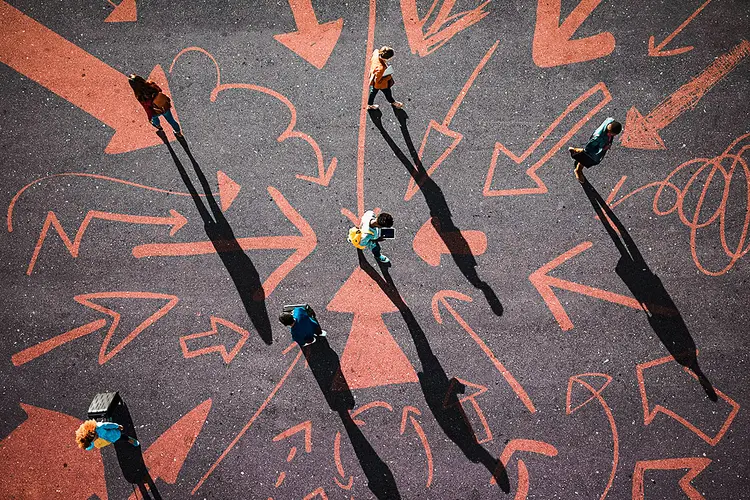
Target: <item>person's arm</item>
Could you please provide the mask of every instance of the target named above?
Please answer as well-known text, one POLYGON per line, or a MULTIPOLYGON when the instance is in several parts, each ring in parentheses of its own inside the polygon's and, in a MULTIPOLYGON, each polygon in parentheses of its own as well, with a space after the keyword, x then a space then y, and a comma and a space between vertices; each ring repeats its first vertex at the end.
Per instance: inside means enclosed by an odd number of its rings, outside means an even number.
POLYGON ((371 71, 370 84, 374 86, 377 83, 381 81, 386 68, 380 61, 379 54, 378 56, 377 49, 373 54, 371 61, 371 71))
POLYGON ((88 451, 94 449, 94 445, 93 440, 92 441, 89 445, 89 446, 84 449, 88 451))
POLYGON ((152 87, 157 93, 162 92, 162 90, 159 86, 159 85, 152 81, 147 81, 148 85, 152 87))

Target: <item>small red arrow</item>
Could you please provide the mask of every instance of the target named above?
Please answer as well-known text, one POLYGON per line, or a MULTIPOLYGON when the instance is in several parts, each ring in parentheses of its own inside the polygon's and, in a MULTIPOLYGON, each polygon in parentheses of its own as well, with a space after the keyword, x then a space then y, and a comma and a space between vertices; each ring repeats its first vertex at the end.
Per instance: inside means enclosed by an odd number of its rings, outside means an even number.
POLYGON ((446 299, 451 298, 469 302, 474 301, 471 297, 456 291, 448 290, 443 290, 436 293, 432 299, 432 307, 433 315, 438 323, 442 324, 443 322, 439 309, 439 304, 443 305, 459 324, 472 338, 487 356, 515 393, 531 413, 535 413, 536 409, 531 399, 521 385, 504 365, 500 361, 482 339, 452 307, 446 299))
MULTIPOLYGON (((106 363, 142 332, 169 312, 179 301, 178 296, 149 292, 125 292, 102 292, 78 295, 73 298, 78 303, 113 318, 110 327, 104 339, 99 353, 98 360, 100 365, 106 363), (107 349, 120 320, 121 314, 98 304, 94 303, 92 299, 126 299, 167 300, 168 302, 142 322, 114 347, 108 353, 107 349)), ((106 320, 100 319, 69 331, 25 349, 13 355, 11 359, 15 366, 20 366, 66 343, 94 332, 100 329, 106 324, 106 320)))
POLYGON ((453 14, 451 12, 457 0, 444 0, 435 19, 425 32, 424 28, 439 2, 438 0, 433 1, 427 13, 420 19, 416 0, 400 0, 404 26, 412 53, 418 53, 422 58, 438 49, 455 35, 476 23, 489 14, 484 8, 489 4, 489 0, 482 3, 473 9, 453 14))
POLYGON ((187 219, 175 210, 170 210, 170 217, 163 217, 145 216, 105 212, 92 210, 88 212, 81 223, 72 242, 63 228, 55 212, 49 210, 26 272, 27 275, 31 275, 50 227, 53 227, 60 237, 73 258, 77 258, 78 256, 83 236, 92 220, 97 219, 135 224, 158 225, 165 225, 172 226, 169 234, 172 236, 187 223, 187 219))
MULTIPOLYGON (((435 130, 440 134, 450 138, 451 142, 448 147, 443 149, 441 154, 437 158, 426 170, 428 175, 431 175, 456 147, 463 137, 461 133, 449 129, 450 123, 457 112, 463 100, 479 74, 492 56, 500 41, 496 41, 495 43, 486 53, 475 68, 449 109, 445 117, 441 123, 431 120, 423 138, 418 154, 420 159, 424 158, 425 149, 437 149, 437 143, 441 141, 433 136, 433 142, 428 141, 431 130, 435 130)), ((419 189, 414 179, 410 178, 404 200, 409 201, 419 189)))
POLYGON ((0 472, 3 476, 2 494, 4 498, 89 498, 93 496, 102 499, 108 498, 102 456, 98 449, 86 452, 79 449, 73 437, 73 432, 83 421, 65 414, 21 403, 21 407, 29 417, 0 442, 0 472))
POLYGON ((654 47, 655 40, 654 36, 649 37, 648 44, 648 55, 653 57, 660 56, 670 56, 685 53, 693 49, 693 46, 679 47, 681 48, 670 50, 661 50, 674 38, 712 1, 708 0, 703 4, 690 16, 674 31, 658 45, 654 47))
MULTIPOLYGON (((149 123, 145 112, 134 96, 126 76, 3 1, 0 1, 0 31, 4 34, 0 39, 0 61, 58 95, 116 131, 105 149, 105 153, 121 153, 161 144, 162 140, 155 134, 153 126, 149 123)), ((169 90, 163 70, 157 64, 148 78, 157 82, 168 95, 169 90)))
POLYGON ((635 107, 631 107, 627 114, 625 126, 621 140, 623 147, 653 150, 666 149, 665 143, 658 133, 687 111, 694 109, 702 97, 715 85, 739 65, 750 53, 750 42, 743 40, 729 52, 715 59, 708 67, 662 102, 650 113, 645 118, 635 107))
POLYGON ((118 4, 113 3, 111 0, 107 1, 116 8, 108 15, 104 22, 137 22, 137 13, 136 0, 123 0, 118 4))
POLYGON ((422 427, 415 417, 421 415, 420 410, 415 407, 409 406, 405 406, 402 412, 402 417, 400 427, 400 435, 404 434, 406 430, 407 420, 411 423, 421 442, 425 451, 427 462, 428 472, 426 486, 428 488, 430 487, 433 479, 434 469, 434 464, 432 452, 429 443, 422 427))
POLYGON ((545 302, 562 329, 566 331, 573 328, 573 324, 552 289, 554 287, 611 302, 635 309, 643 309, 642 305, 635 298, 626 296, 549 276, 548 273, 567 261, 593 246, 593 243, 587 241, 580 244, 564 253, 530 274, 529 279, 542 296, 545 302))
MULTIPOLYGON (((175 484, 189 452, 202 429, 204 425, 212 405, 212 400, 208 399, 197 406, 181 418, 153 442, 143 454, 144 462, 147 467, 149 474, 154 481, 158 478, 169 484, 175 484)), ((139 498, 134 491, 128 500, 135 500, 139 498)))
POLYGON ((413 367, 387 328, 382 316, 387 313, 398 312, 396 307, 372 278, 360 268, 355 268, 351 275, 341 287, 327 306, 328 311, 352 313, 354 316, 351 330, 341 357, 341 374, 345 379, 350 389, 357 389, 392 384, 418 382, 418 378, 413 367))
MULTIPOLYGON (((554 446, 542 441, 526 439, 513 439, 508 442, 501 455, 499 460, 506 469, 512 455, 517 451, 530 452, 544 455, 550 457, 554 457, 558 455, 558 451, 554 446)), ((518 473, 517 488, 515 500, 526 500, 529 489, 529 476, 528 469, 523 461, 519 458, 518 465, 518 473)), ((494 474, 489 484, 497 484, 494 474)))
POLYGON ((486 251, 487 245, 487 240, 486 235, 482 231, 474 230, 460 231, 460 235, 455 233, 449 233, 439 234, 435 227, 435 223, 439 226, 439 219, 429 219, 418 231, 414 236, 413 245, 413 249, 418 256, 424 261, 431 266, 436 267, 440 265, 440 260, 442 255, 454 253, 449 247, 455 249, 463 249, 465 245, 462 242, 466 242, 471 255, 480 256, 486 251), (455 243, 451 244, 454 239, 455 243))
POLYGON ((609 32, 603 32, 586 38, 571 40, 576 31, 592 13, 602 0, 581 0, 561 25, 561 0, 538 0, 537 19, 532 48, 532 56, 536 65, 540 67, 551 67, 587 61, 605 56, 611 53, 615 46, 615 37, 609 32))
MULTIPOLYGON (((290 428, 280 433, 273 438, 274 443, 288 438, 302 432, 304 433, 304 438, 305 452, 309 454, 312 450, 312 422, 308 420, 290 428)), ((287 462, 291 462, 295 456, 297 451, 297 446, 292 446, 286 460, 287 462)))
MULTIPOLYGON (((463 404, 468 401, 472 406, 477 414, 485 431, 485 437, 480 440, 475 438, 478 444, 482 444, 493 440, 493 436, 485 416, 478 403, 475 399, 489 390, 486 386, 472 383, 456 377, 451 380, 443 404, 443 408, 447 408, 460 404, 463 410, 463 404), (476 390, 468 395, 459 396, 456 402, 449 401, 456 392, 455 386, 459 384, 476 390)), ((464 411, 464 417, 467 418, 466 414, 464 411)), ((472 429, 471 423, 467 422, 472 429)))
POLYGON ((640 461, 636 462, 635 469, 633 476, 632 496, 632 500, 644 500, 644 479, 645 471, 650 470, 668 470, 689 469, 687 473, 680 479, 679 483, 680 487, 690 500, 704 500, 705 497, 689 483, 713 461, 705 457, 686 457, 684 458, 676 458, 653 460, 640 461))
MULTIPOLYGON (((268 276, 263 284, 263 290, 266 297, 270 295, 278 284, 303 260, 314 250, 317 244, 317 238, 312 228, 299 213, 295 210, 278 190, 269 186, 268 191, 274 201, 281 211, 300 232, 300 236, 274 236, 237 238, 236 241, 243 250, 266 249, 295 249, 294 253, 289 257, 268 276)), ((160 256, 180 256, 207 255, 216 253, 214 242, 208 240, 204 241, 177 243, 155 243, 139 245, 133 248, 132 253, 134 257, 138 258, 160 256)))
POLYGON ((343 18, 319 25, 311 0, 288 0, 295 20, 297 31, 283 34, 274 35, 275 39, 317 68, 322 69, 329 58, 339 38, 343 25, 343 18))
POLYGON ((227 320, 213 316, 210 316, 211 330, 203 332, 183 336, 179 339, 183 354, 186 359, 214 352, 218 352, 226 364, 229 364, 239 352, 248 339, 250 335, 248 331, 227 320), (240 335, 240 338, 236 342, 233 348, 228 351, 227 346, 223 343, 197 349, 192 351, 188 348, 187 341, 205 337, 214 337, 219 335, 218 326, 220 324, 240 335))

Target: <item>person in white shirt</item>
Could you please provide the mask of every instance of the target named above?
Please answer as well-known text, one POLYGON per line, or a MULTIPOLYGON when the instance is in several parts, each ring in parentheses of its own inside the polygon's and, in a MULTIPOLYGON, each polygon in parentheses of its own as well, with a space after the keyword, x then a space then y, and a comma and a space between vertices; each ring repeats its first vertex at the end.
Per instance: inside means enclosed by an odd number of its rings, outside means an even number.
POLYGON ((382 240, 380 228, 389 228, 393 226, 393 218, 390 214, 383 212, 376 217, 373 210, 365 212, 361 220, 360 229, 362 236, 360 241, 360 245, 369 248, 377 259, 382 263, 386 264, 390 262, 389 258, 381 253, 379 241, 382 240))

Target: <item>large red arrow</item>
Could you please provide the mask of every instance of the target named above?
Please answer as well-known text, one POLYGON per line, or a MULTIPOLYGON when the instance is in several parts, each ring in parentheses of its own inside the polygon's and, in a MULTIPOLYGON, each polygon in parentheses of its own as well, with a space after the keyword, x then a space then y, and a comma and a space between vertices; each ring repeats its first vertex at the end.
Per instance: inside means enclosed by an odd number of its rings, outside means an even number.
POLYGON ((542 296, 545 302, 562 329, 566 331, 573 328, 573 324, 552 289, 554 287, 622 305, 630 308, 642 310, 643 306, 639 301, 632 297, 627 296, 549 276, 548 273, 567 261, 593 246, 593 243, 587 241, 580 244, 564 253, 530 274, 529 279, 542 296))
POLYGON ((435 51, 457 34, 473 25, 489 14, 484 8, 491 2, 488 0, 473 9, 453 14, 451 12, 457 0, 444 0, 435 18, 425 32, 424 28, 441 0, 433 0, 432 4, 424 16, 420 18, 417 6, 417 0, 400 0, 401 8, 404 26, 412 54, 416 53, 423 57, 435 51))
POLYGON ((644 500, 644 475, 647 470, 668 470, 689 469, 679 481, 680 487, 690 500, 704 500, 705 497, 690 484, 692 480, 710 464, 712 460, 705 457, 686 457, 684 458, 675 458, 652 460, 639 461, 636 463, 634 473, 632 477, 632 500, 644 500))
POLYGON ((145 216, 105 212, 92 210, 87 213, 80 225, 72 241, 63 228, 55 212, 49 210, 26 272, 27 275, 31 275, 50 227, 53 227, 60 237, 73 258, 77 258, 83 236, 92 220, 97 219, 135 224, 156 225, 164 225, 171 226, 170 236, 172 236, 187 223, 187 219, 175 210, 170 210, 170 216, 166 217, 145 216))
POLYGON ((694 109, 700 100, 709 90, 734 69, 750 54, 750 42, 743 40, 729 52, 715 59, 708 67, 662 102, 650 113, 644 117, 635 107, 631 107, 627 114, 625 126, 621 140, 624 147, 653 150, 660 149, 666 149, 664 142, 658 133, 687 111, 694 109))
MULTIPOLYGON (((105 149, 105 153, 121 153, 161 144, 162 140, 155 134, 153 126, 148 122, 145 112, 134 96, 126 76, 3 1, 0 1, 0 31, 3 35, 0 39, 0 61, 58 95, 115 130, 115 134, 105 149)), ((157 65, 149 77, 160 85, 165 92, 169 93, 166 77, 161 67, 157 65)))
POLYGON ((446 299, 452 298, 468 302, 473 302, 472 298, 462 293, 450 290, 443 290, 436 293, 432 299, 432 308, 433 314, 437 322, 442 324, 443 322, 439 309, 439 304, 443 305, 459 324, 471 337, 483 351, 519 398, 531 413, 535 413, 536 409, 531 399, 521 385, 504 365, 500 361, 482 339, 452 307, 446 299))
MULTIPOLYGON (((281 211, 300 232, 300 236, 274 236, 237 238, 236 241, 243 250, 269 249, 292 249, 296 251, 271 273, 262 285, 266 297, 270 295, 278 284, 303 260, 313 251, 317 244, 317 238, 312 228, 277 189, 269 186, 268 192, 281 211)), ((213 241, 203 241, 180 243, 156 243, 140 245, 133 248, 132 253, 136 258, 159 256, 189 256, 214 254, 217 250, 213 241)))
POLYGON ((219 354, 226 364, 230 363, 239 352, 248 339, 250 335, 248 331, 229 321, 215 316, 210 317, 211 330, 199 333, 195 333, 180 337, 179 341, 183 352, 183 356, 187 359, 206 354, 215 352, 219 354), (222 342, 217 344, 192 350, 189 349, 188 342, 199 338, 209 337, 216 338, 219 334, 218 325, 220 324, 240 335, 238 340, 236 340, 234 347, 228 350, 226 345, 222 342))
POLYGON ((327 306, 329 311, 352 313, 354 316, 351 330, 341 357, 341 373, 350 388, 355 389, 413 382, 418 382, 418 378, 413 367, 385 325, 382 315, 399 311, 372 278, 360 268, 355 268, 352 274, 341 287, 327 306))
POLYGON ((460 231, 460 235, 454 232, 439 234, 434 224, 439 225, 439 219, 428 219, 426 223, 418 230, 413 239, 413 249, 420 258, 431 266, 436 267, 440 265, 441 255, 459 253, 464 249, 463 241, 468 245, 468 249, 471 255, 480 255, 484 253, 487 247, 487 239, 484 232, 475 230, 460 231))
POLYGON ((615 46, 615 37, 609 32, 604 32, 581 39, 571 40, 576 31, 603 0, 581 0, 561 25, 561 0, 538 0, 537 19, 532 48, 532 54, 535 64, 540 67, 552 67, 586 61, 603 57, 611 53, 615 46))
MULTIPOLYGON (((102 343, 98 358, 99 364, 104 364, 118 353, 144 330, 152 325, 171 310, 179 300, 177 296, 159 293, 120 291, 116 292, 102 292, 78 295, 73 298, 78 303, 112 318, 112 322, 102 343), (169 301, 155 312, 142 322, 112 349, 108 351, 109 344, 120 321, 121 314, 108 308, 95 303, 94 299, 139 299, 169 301)), ((106 320, 100 319, 59 335, 16 353, 11 358, 14 365, 19 366, 33 360, 66 343, 99 330, 106 325, 106 320)))
MULTIPOLYGON (((427 175, 431 175, 456 147, 463 137, 461 133, 453 131, 449 127, 463 100, 479 74, 492 56, 500 41, 496 41, 490 49, 485 54, 473 71, 449 109, 441 124, 431 119, 419 149, 418 155, 420 159, 424 158, 424 153, 428 146, 429 139, 431 130, 435 130, 437 133, 450 138, 451 142, 447 148, 444 148, 442 152, 432 164, 426 169, 427 175)), ((419 189, 414 179, 410 179, 404 199, 408 202, 419 189)), ((429 150, 436 149, 436 143, 443 142, 434 135, 433 140, 434 144, 430 144, 429 150)))
POLYGON ((289 33, 274 35, 275 39, 317 68, 322 69, 329 58, 339 38, 343 25, 343 18, 319 25, 311 0, 288 0, 297 26, 297 31, 289 33))
POLYGON ((648 55, 653 57, 658 56, 670 56, 685 53, 693 49, 693 46, 679 47, 681 48, 670 50, 663 50, 663 48, 689 24, 712 0, 707 0, 675 30, 658 45, 654 46, 655 42, 654 36, 651 36, 648 41, 648 55))

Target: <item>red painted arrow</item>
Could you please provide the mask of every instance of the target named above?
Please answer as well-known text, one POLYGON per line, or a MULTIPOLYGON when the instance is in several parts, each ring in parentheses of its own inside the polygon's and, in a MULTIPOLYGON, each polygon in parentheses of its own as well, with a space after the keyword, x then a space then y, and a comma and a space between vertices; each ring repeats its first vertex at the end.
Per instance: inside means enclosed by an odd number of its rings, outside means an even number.
POLYGON ((454 253, 450 248, 459 249, 464 249, 463 241, 468 245, 470 253, 475 256, 483 254, 487 247, 487 240, 486 236, 482 231, 474 230, 460 231, 460 235, 455 233, 449 233, 439 234, 435 227, 435 223, 440 224, 438 219, 429 219, 418 231, 414 236, 413 245, 413 249, 420 258, 431 266, 436 267, 440 265, 440 260, 442 255, 454 253))
POLYGON ((404 26, 412 54, 416 53, 423 57, 437 50, 455 35, 476 23, 489 14, 484 8, 489 4, 489 0, 482 3, 473 9, 453 14, 451 12, 457 0, 444 0, 434 20, 426 30, 424 28, 440 0, 434 0, 426 14, 420 19, 416 0, 401 0, 401 8, 404 26))
MULTIPOLYGON (((477 414, 485 431, 485 437, 480 440, 475 438, 478 444, 482 444, 493 440, 493 436, 485 416, 478 403, 475 399, 489 390, 486 386, 472 383, 456 377, 452 379, 444 399, 443 408, 448 408, 452 406, 459 405, 463 408, 463 404, 468 401, 472 406, 477 414), (450 399, 456 393, 455 385, 461 384, 476 390, 470 394, 459 396, 456 402, 449 403, 450 399)), ((468 419, 464 411, 464 417, 468 419)), ((471 429, 471 423, 467 421, 471 429)))
POLYGON ((643 309, 642 305, 635 298, 595 288, 565 280, 549 276, 548 273, 567 261, 593 246, 591 242, 586 241, 580 244, 564 253, 530 274, 529 279, 542 296, 545 302, 562 329, 566 331, 573 328, 573 324, 552 289, 554 287, 611 302, 635 309, 643 309))
POLYGON ((743 40, 729 52, 715 59, 708 67, 662 102, 650 113, 645 118, 635 107, 631 107, 627 114, 625 126, 621 140, 624 147, 653 150, 660 149, 666 149, 664 142, 658 133, 687 111, 694 109, 702 97, 715 85, 739 65, 750 53, 750 42, 743 40))
POLYGON ((649 37, 648 44, 648 55, 653 57, 658 56, 670 56, 685 53, 693 49, 693 46, 679 47, 681 48, 670 50, 661 50, 677 35, 705 8, 712 0, 708 0, 703 4, 690 16, 674 31, 658 45, 654 47, 655 40, 654 36, 649 37))
POLYGON ((227 320, 213 316, 210 316, 211 330, 203 332, 183 336, 179 339, 183 354, 186 359, 214 352, 218 352, 226 364, 229 364, 239 352, 248 339, 250 335, 248 331, 227 320), (214 337, 219 335, 218 326, 220 324, 240 335, 240 338, 236 342, 233 348, 228 351, 227 346, 223 343, 197 349, 191 351, 187 346, 188 341, 200 338, 209 337, 214 337))
POLYGON ((116 8, 108 15, 104 22, 137 22, 137 13, 136 0, 123 0, 117 5, 110 0, 107 1, 116 8))
MULTIPOLYGON (((175 484, 189 452, 202 429, 212 405, 212 400, 208 399, 193 409, 174 424, 153 442, 143 454, 144 461, 151 477, 155 482, 158 477, 169 484, 175 484)), ((128 500, 135 500, 139 498, 134 491, 128 500)))
MULTIPOLYGON (((147 292, 100 292, 75 296, 74 300, 80 304, 113 318, 103 342, 98 357, 99 364, 104 364, 119 352, 142 332, 170 311, 179 301, 178 297, 166 294, 147 292), (120 320, 121 314, 98 304, 94 303, 91 299, 139 299, 169 301, 141 323, 113 348, 108 353, 107 349, 120 320)), ((66 343, 99 330, 106 325, 106 320, 100 319, 69 331, 35 345, 13 355, 11 359, 15 366, 19 366, 33 360, 66 343)))
MULTIPOLYGON (((312 422, 308 420, 290 428, 280 433, 273 438, 274 443, 275 442, 285 439, 304 431, 304 437, 305 453, 311 453, 312 449, 312 422)), ((287 458, 287 462, 291 461, 296 453, 296 447, 293 446, 290 452, 289 458, 287 458)))
MULTIPOLYGON (((428 149, 428 145, 431 129, 442 135, 450 138, 451 143, 426 170, 428 175, 431 175, 456 147, 463 137, 461 133, 449 129, 450 123, 457 112, 468 91, 472 86, 477 77, 489 60, 500 42, 496 41, 495 43, 486 53, 475 68, 449 109, 445 117, 441 123, 431 120, 423 138, 418 154, 420 159, 424 158, 424 153, 426 149, 432 150, 437 148, 436 144, 430 144, 428 149)), ((410 178, 404 200, 409 201, 419 189, 416 184, 413 178, 410 178)), ((435 135, 433 135, 433 142, 437 143, 440 139, 435 139, 435 135)))
POLYGON ((319 25, 311 0, 288 0, 297 26, 297 31, 289 33, 274 35, 275 39, 317 68, 322 69, 329 58, 339 38, 343 25, 343 18, 319 25))
MULTIPOLYGON (((504 449, 500 457, 500 461, 506 468, 513 454, 518 451, 529 452, 540 454, 550 457, 554 457, 558 455, 558 451, 554 446, 542 441, 527 439, 511 439, 504 449)), ((517 488, 515 500, 526 500, 529 489, 529 476, 528 469, 523 460, 518 459, 518 473, 517 488)), ((490 484, 497 484, 494 474, 490 481, 490 484)))
POLYGON ((156 225, 165 225, 172 226, 169 234, 172 236, 187 223, 187 219, 175 210, 170 210, 170 217, 163 217, 145 216, 95 211, 89 211, 80 225, 72 242, 63 228, 55 212, 49 210, 26 272, 27 275, 31 275, 50 227, 53 227, 60 237, 73 258, 78 258, 81 242, 85 232, 92 220, 97 219, 135 224, 156 225))
POLYGON ((633 475, 632 500, 644 500, 644 476, 646 470, 668 470, 689 469, 687 473, 680 479, 679 483, 680 487, 690 500, 704 500, 704 496, 694 488, 690 482, 713 461, 705 457, 686 457, 684 458, 675 458, 654 460, 638 461, 635 466, 635 470, 633 475))
MULTIPOLYGON (((58 95, 115 130, 115 134, 105 149, 105 153, 121 153, 161 144, 162 140, 155 134, 153 126, 149 123, 145 112, 134 96, 126 76, 3 1, 0 1, 0 31, 4 34, 0 39, 0 61, 58 95)), ((157 65, 148 78, 157 82, 168 95, 169 90, 163 70, 157 65)))
POLYGON ((443 290, 436 293, 432 299, 432 307, 433 315, 438 323, 442 324, 443 322, 439 309, 439 304, 443 305, 459 324, 472 338, 483 351, 519 398, 531 413, 536 413, 535 406, 524 389, 513 376, 504 366, 482 339, 452 307, 446 299, 452 298, 468 302, 472 302, 472 298, 464 294, 450 290, 443 290))
MULTIPOLYGON (((295 249, 294 253, 271 273, 262 285, 266 297, 270 295, 278 284, 303 260, 313 251, 317 244, 317 238, 312 228, 305 220, 289 203, 279 191, 269 185, 268 192, 281 211, 300 232, 300 236, 274 236, 237 238, 236 241, 243 250, 268 249, 295 249)), ((140 245, 133 248, 132 254, 137 258, 160 256, 189 256, 214 254, 217 250, 213 241, 203 241, 180 243, 156 243, 140 245)))
POLYGON ((90 498, 94 496, 101 499, 108 499, 101 452, 97 449, 86 452, 78 448, 72 433, 83 421, 65 414, 21 403, 21 407, 29 417, 0 442, 0 473, 3 477, 2 486, 2 497, 7 498, 90 498))
POLYGON ((586 38, 571 40, 576 31, 592 13, 602 0, 581 0, 561 25, 561 0, 538 0, 537 19, 532 48, 532 54, 535 64, 540 67, 552 67, 586 61, 603 57, 611 53, 615 46, 615 37, 609 32, 603 32, 586 38))
POLYGON ((241 188, 241 186, 231 179, 228 175, 221 171, 217 171, 217 178, 219 189, 219 194, 221 206, 221 211, 226 212, 227 211, 237 196, 241 188))
POLYGON ((342 286, 327 306, 328 311, 353 313, 354 317, 351 330, 341 357, 341 374, 345 379, 350 389, 357 389, 392 384, 418 382, 418 378, 413 367, 385 325, 382 315, 399 311, 373 279, 360 268, 355 268, 352 274, 342 286))
POLYGON ((430 487, 433 479, 434 469, 434 463, 431 448, 423 429, 418 421, 415 417, 421 415, 420 410, 415 407, 409 406, 405 406, 402 412, 402 418, 400 428, 400 436, 406 432, 407 416, 420 439, 426 454, 428 471, 426 486, 426 489, 430 487))

